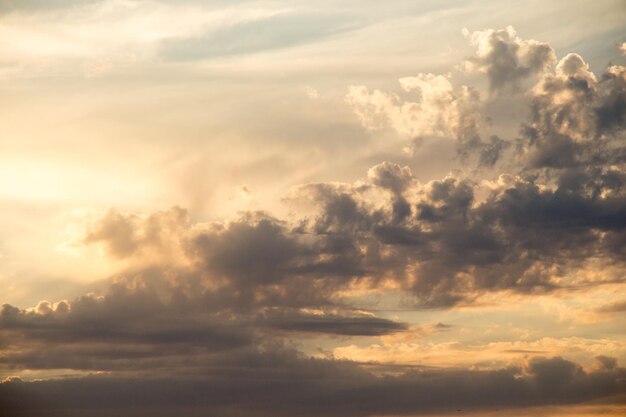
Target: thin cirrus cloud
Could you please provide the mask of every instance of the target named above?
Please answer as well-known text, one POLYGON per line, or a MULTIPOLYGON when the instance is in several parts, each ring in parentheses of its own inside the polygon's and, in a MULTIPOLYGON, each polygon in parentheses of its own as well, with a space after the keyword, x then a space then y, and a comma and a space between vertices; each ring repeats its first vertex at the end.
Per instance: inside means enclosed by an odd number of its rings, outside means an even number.
POLYGON ((171 39, 164 41, 160 49, 159 55, 166 60, 182 61, 235 56, 269 51, 317 42, 325 38, 358 28, 362 25, 346 16, 327 14, 302 14, 286 13, 251 22, 239 23, 230 27, 210 32, 201 36, 179 39, 171 39))
MULTIPOLYGON (((42 300, 32 306, 0 301, 0 407, 10 416, 46 415, 57 416, 91 415, 374 416, 512 413, 601 413, 619 415, 626 390, 626 353, 623 332, 626 217, 625 175, 626 71, 616 47, 614 61, 595 73, 580 51, 558 51, 547 41, 531 39, 509 26, 475 31, 455 29, 468 45, 462 57, 441 74, 425 71, 362 80, 349 74, 339 90, 331 84, 298 81, 299 101, 258 88, 301 116, 282 126, 270 108, 240 107, 240 119, 255 126, 229 132, 198 165, 213 165, 214 183, 227 183, 224 155, 241 151, 242 179, 256 177, 255 186, 236 184, 242 199, 253 199, 262 183, 271 183, 284 170, 282 199, 263 207, 248 208, 224 218, 204 212, 232 206, 218 193, 205 208, 161 207, 157 204, 109 208, 101 204, 85 210, 92 215, 77 218, 71 241, 63 246, 76 262, 106 264, 107 276, 83 276, 80 292, 42 300), (245 157, 266 146, 264 155, 294 154, 309 145, 314 158, 300 157, 298 166, 245 157), (319 132, 351 132, 349 144, 301 133, 297 126, 319 132), (432 175, 415 157, 440 160, 448 174, 432 175), (440 142, 454 147, 448 161, 436 151, 440 142), (246 140, 231 139, 256 133, 257 149, 246 148, 246 140), (266 140, 256 118, 264 120, 266 132, 285 132, 266 140), (345 171, 334 170, 334 159, 346 159, 345 171)), ((182 64, 190 74, 222 58, 264 57, 266 52, 298 53, 368 35, 373 11, 350 15, 340 8, 322 14, 298 7, 280 9, 239 3, 224 11, 219 4, 155 2, 58 2, 44 9, 29 1, 22 9, 5 2, 5 32, 18 36, 10 58, 22 64, 58 68, 83 53, 71 48, 108 38, 109 53, 126 41, 146 53, 146 62, 158 63, 160 75, 182 64), (34 20, 55 14, 69 21, 51 24, 58 48, 30 48, 40 29, 18 23, 31 12, 34 20), (95 17, 77 30, 64 23, 95 17), (173 12, 182 12, 186 25, 168 17, 173 12), (102 34, 113 26, 121 30, 108 37, 102 34), (38 61, 44 51, 52 61, 38 61)), ((160 142, 141 129, 126 135, 130 147, 115 152, 121 167, 147 155, 176 154, 175 161, 214 139, 208 134, 155 151, 160 142)), ((133 82, 106 75, 117 70, 114 62, 110 68, 93 67, 83 86, 133 82)), ((171 125, 203 131, 196 108, 191 116, 172 117, 171 125)), ((54 196, 26 199, 27 191, 1 193, 7 198, 42 206, 54 196)), ((154 81, 146 81, 165 99, 170 87, 182 96, 191 92, 154 81)), ((15 98, 29 81, 25 77, 12 93, 15 98)), ((199 169, 186 179, 196 181, 207 172, 199 169)), ((84 139, 100 143, 84 128, 84 139)), ((140 96, 140 89, 129 89, 128 96, 140 96)), ((71 131, 60 124, 57 134, 71 131)), ((394 20, 385 13, 384 26, 394 20)))

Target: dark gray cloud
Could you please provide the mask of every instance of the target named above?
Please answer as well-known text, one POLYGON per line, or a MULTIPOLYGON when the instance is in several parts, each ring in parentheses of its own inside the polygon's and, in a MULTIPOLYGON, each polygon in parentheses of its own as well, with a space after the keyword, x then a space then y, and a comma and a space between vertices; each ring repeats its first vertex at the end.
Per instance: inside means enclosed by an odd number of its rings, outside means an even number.
MULTIPOLYGON (((84 295, 72 301, 42 302, 34 309, 25 310, 6 304, 0 309, 0 369, 69 369, 89 371, 140 372, 184 372, 202 365, 208 366, 222 353, 253 349, 289 335, 297 337, 309 334, 323 334, 353 336, 377 336, 409 330, 406 324, 342 307, 332 300, 332 291, 324 291, 315 283, 306 283, 308 278, 292 279, 290 283, 277 285, 275 281, 247 282, 236 274, 220 288, 214 288, 218 281, 203 282, 200 271, 158 267, 153 267, 117 278, 104 296, 84 295), (302 305, 315 306, 315 310, 303 309, 302 305)), ((251 226, 241 236, 250 237, 251 226)), ((258 231, 265 232, 265 226, 260 225, 258 231)), ((241 230, 234 226, 231 231, 241 230)))
POLYGON ((211 313, 199 303, 189 299, 179 289, 171 288, 165 293, 154 281, 158 278, 152 275, 148 281, 139 281, 114 284, 105 296, 83 296, 71 302, 61 302, 52 306, 45 302, 40 303, 35 311, 27 311, 5 304, 0 312, 0 330, 4 343, 4 353, 0 361, 1 367, 19 369, 56 369, 136 371, 154 367, 155 361, 161 359, 165 368, 176 362, 180 370, 186 368, 184 356, 193 352, 200 360, 216 352, 246 347, 253 343, 254 337, 252 329, 236 318, 227 318, 211 313))
POLYGON ((398 165, 387 162, 383 162, 369 169, 368 176, 374 185, 390 190, 393 194, 402 194, 415 180, 409 168, 407 167, 401 167, 398 165))
POLYGON ((319 202, 320 214, 312 229, 320 234, 341 236, 355 246, 368 248, 364 256, 351 258, 369 276, 387 276, 394 271, 399 282, 405 281, 407 266, 417 267, 411 288, 423 303, 437 305, 457 302, 472 296, 477 292, 506 289, 523 292, 547 291, 568 286, 553 279, 583 266, 585 261, 600 256, 610 263, 623 265, 624 259, 620 246, 626 229, 626 197, 605 179, 595 180, 592 189, 585 185, 577 187, 565 182, 560 187, 546 188, 531 178, 519 178, 492 192, 490 196, 478 202, 475 197, 476 184, 469 180, 450 177, 440 181, 433 181, 423 188, 411 190, 417 197, 407 211, 408 215, 399 220, 394 207, 396 197, 391 195, 384 205, 378 198, 379 208, 368 206, 364 195, 372 190, 362 185, 350 192, 340 188, 333 194, 325 185, 308 186, 309 194, 319 202), (387 252, 385 258, 377 255, 383 249, 387 252))
POLYGON ((31 415, 45 411, 47 415, 144 415, 150 413, 197 415, 215 414, 240 416, 252 414, 262 416, 339 416, 412 415, 427 412, 456 412, 460 410, 492 410, 498 408, 553 404, 572 404, 624 394, 625 369, 616 367, 607 367, 591 372, 584 371, 579 365, 560 358, 533 358, 526 369, 512 368, 490 371, 448 370, 410 370, 398 376, 375 376, 353 363, 329 360, 307 359, 288 349, 276 348, 262 353, 248 353, 224 359, 209 372, 196 376, 128 378, 95 376, 24 383, 16 380, 0 384, 0 396, 5 414, 11 417, 31 415))
POLYGON ((266 326, 279 330, 302 333, 304 332, 359 336, 378 336, 407 330, 409 325, 390 320, 371 316, 348 316, 332 314, 304 314, 284 309, 278 311, 274 311, 269 314, 264 315, 263 320, 259 321, 259 325, 266 326))
POLYGON ((192 249, 207 269, 219 276, 224 276, 233 280, 249 284, 269 284, 278 282, 289 276, 290 271, 296 268, 295 260, 309 252, 308 248, 300 243, 295 237, 289 234, 286 227, 277 220, 270 218, 246 219, 230 224, 227 229, 201 233, 194 239, 192 249))
POLYGON ((500 160, 506 150, 511 146, 511 142, 500 138, 493 134, 488 141, 483 140, 477 135, 472 137, 472 139, 464 142, 460 142, 457 147, 457 153, 461 159, 467 161, 474 155, 478 155, 478 167, 494 167, 496 163, 500 160))
POLYGON ((5 303, 0 312, 0 325, 3 332, 8 334, 15 333, 22 338, 52 342, 110 342, 115 341, 131 343, 198 343, 208 347, 220 348, 245 344, 247 339, 245 334, 229 323, 199 315, 200 311, 184 308, 182 299, 175 299, 167 305, 158 299, 151 290, 113 290, 103 297, 83 296, 71 303, 62 302, 57 305, 55 310, 42 313, 23 311, 5 303))

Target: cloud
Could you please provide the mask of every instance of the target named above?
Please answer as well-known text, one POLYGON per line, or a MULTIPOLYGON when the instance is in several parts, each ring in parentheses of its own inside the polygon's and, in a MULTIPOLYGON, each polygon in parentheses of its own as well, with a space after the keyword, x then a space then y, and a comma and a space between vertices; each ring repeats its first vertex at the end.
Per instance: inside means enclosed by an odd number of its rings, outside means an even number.
POLYGON ((476 49, 476 55, 467 59, 466 64, 467 69, 479 71, 486 74, 491 91, 499 91, 508 87, 519 88, 521 81, 533 75, 541 74, 555 63, 555 52, 547 43, 530 40, 524 40, 516 36, 516 32, 511 25, 503 29, 495 30, 491 29, 471 32, 464 30, 464 34, 476 49))
MULTIPOLYGON (((296 264, 302 256, 307 260, 312 247, 297 242, 297 236, 290 236, 280 223, 266 217, 238 221, 222 228, 216 225, 201 227, 195 234, 187 230, 182 231, 191 259, 186 264, 177 262, 146 265, 142 262, 117 277, 104 295, 87 294, 72 301, 41 302, 33 309, 20 309, 5 303, 0 311, 1 358, 0 369, 70 369, 87 371, 144 372, 188 372, 200 364, 211 364, 219 352, 233 352, 259 348, 277 338, 292 335, 321 334, 355 336, 383 335, 407 330, 408 325, 343 306, 334 292, 340 284, 324 282, 335 266, 326 266, 314 259, 307 268, 296 264), (193 353, 193 362, 184 358, 193 353)), ((159 225, 155 220, 182 213, 175 208, 146 218, 146 224, 159 225)), ((158 240, 142 238, 132 252, 141 259, 142 245, 152 248, 158 240)), ((114 220, 129 217, 115 212, 114 220)), ((110 212, 105 215, 105 225, 110 225, 110 212)), ((128 228, 122 228, 121 235, 128 236, 128 228)), ((135 216, 133 226, 142 225, 135 216)), ((106 231, 120 232, 118 227, 106 231)))
POLYGON ((626 312, 626 300, 624 301, 620 301, 613 303, 608 304, 601 307, 596 310, 597 312, 604 313, 615 313, 626 312))
POLYGON ((531 120, 522 128, 526 164, 531 168, 574 168, 580 171, 592 168, 605 168, 615 163, 623 164, 622 146, 620 144, 623 135, 624 123, 623 109, 626 86, 623 67, 610 67, 600 81, 588 70, 588 66, 581 57, 575 54, 569 54, 559 61, 554 74, 549 74, 533 89, 531 103, 531 120))
POLYGON ((22 11, 33 11, 50 10, 68 8, 81 5, 87 5, 98 2, 103 0, 4 0, 0 2, 0 12, 22 11))
MULTIPOLYGON (((30 310, 5 304, 0 311, 0 370, 9 375, 38 371, 53 374, 63 369, 94 375, 37 381, 6 378, 0 385, 0 400, 12 414, 35 414, 44 409, 53 414, 150 414, 156 409, 172 414, 354 416, 454 412, 460 408, 521 407, 599 401, 624 393, 625 372, 610 355, 605 340, 554 339, 513 343, 484 342, 482 352, 524 356, 524 362, 491 361, 488 367, 475 360, 457 368, 433 368, 388 359, 423 347, 416 339, 462 328, 456 325, 410 323, 408 314, 449 314, 455 306, 474 306, 482 296, 568 294, 609 283, 623 286, 625 262, 626 188, 624 137, 625 67, 611 66, 598 77, 580 55, 570 53, 558 60, 549 44, 519 38, 512 28, 468 33, 477 53, 465 63, 487 77, 490 94, 456 82, 454 75, 424 73, 399 79, 402 93, 389 93, 353 85, 345 98, 365 128, 373 130, 389 128, 410 139, 429 137, 454 140, 465 168, 436 179, 417 179, 412 168, 388 161, 377 163, 354 182, 316 182, 293 187, 288 199, 305 203, 309 211, 280 218, 267 212, 244 212, 232 221, 195 222, 182 207, 142 215, 112 209, 87 227, 82 243, 102 247, 107 255, 124 266, 103 295, 87 294, 68 301, 42 301, 30 310), (493 109, 506 103, 507 96, 525 108, 510 135, 495 130, 493 109), (561 354, 561 342, 598 357, 592 368, 562 357, 528 357, 536 353, 561 354), (348 346, 320 350, 323 359, 299 352, 312 349, 307 340, 350 340, 348 346), (400 317, 366 308, 382 300, 414 310, 400 317)), ((197 37, 182 30, 162 53, 171 60, 243 54, 286 47, 336 33, 335 23, 257 16, 197 37)), ((600 307, 596 313, 622 312, 622 301, 600 307)), ((429 347, 460 351, 452 339, 429 347)))
POLYGON ((283 309, 279 311, 274 311, 264 316, 263 320, 258 324, 268 326, 275 329, 292 332, 305 332, 344 335, 359 336, 379 336, 404 331, 408 329, 408 324, 395 322, 391 320, 365 315, 350 316, 333 314, 304 314, 283 309))
POLYGON ((606 398, 623 392, 624 368, 604 369, 586 372, 576 364, 560 358, 533 358, 525 369, 507 368, 491 371, 447 370, 412 370, 397 376, 377 377, 349 362, 306 359, 288 350, 277 350, 238 357, 234 363, 226 359, 215 367, 210 375, 192 378, 173 377, 163 378, 119 378, 102 376, 23 383, 0 383, 0 395, 7 411, 16 415, 41 412, 44 408, 48 414, 78 415, 99 410, 100 415, 113 415, 121 410, 126 415, 140 415, 154 409, 164 410, 168 413, 185 412, 190 415, 205 413, 227 413, 231 415, 245 415, 253 412, 257 415, 350 416, 393 415, 441 411, 472 410, 581 402, 606 398), (246 363, 245 369, 236 365, 246 363))
MULTIPOLYGON (((168 357, 174 361, 191 349, 196 351, 198 359, 209 353, 249 346, 252 342, 252 330, 248 327, 239 325, 237 320, 226 320, 216 315, 210 315, 207 309, 188 299, 178 291, 167 287, 159 288, 157 276, 152 276, 147 281, 121 282, 113 285, 105 296, 85 295, 71 302, 59 302, 54 309, 38 308, 31 312, 5 304, 0 313, 0 331, 6 341, 0 366, 31 369, 132 370, 148 368, 155 358, 168 357)), ((163 360, 163 367, 167 366, 167 360, 163 360)))
POLYGON ((365 196, 368 191, 357 188, 336 198, 334 204, 351 202, 352 212, 337 217, 326 196, 319 204, 326 209, 317 222, 335 231, 358 228, 361 242, 384 243, 394 258, 393 264, 406 266, 395 270, 396 279, 408 283, 422 303, 433 305, 453 304, 471 299, 471 294, 500 289, 512 289, 523 292, 548 291, 573 285, 565 277, 597 256, 623 267, 623 234, 626 209, 624 202, 624 141, 626 90, 624 67, 611 65, 600 78, 596 77, 581 56, 571 53, 558 60, 549 44, 519 39, 512 27, 500 30, 488 30, 466 34, 476 49, 476 55, 466 60, 470 67, 486 75, 492 92, 509 91, 528 111, 517 118, 520 135, 512 137, 496 135, 489 131, 493 108, 511 103, 504 95, 496 94, 484 101, 477 95, 471 106, 461 105, 459 91, 477 91, 467 86, 453 87, 452 76, 421 75, 400 80, 406 91, 416 90, 422 95, 418 102, 403 101, 398 95, 376 91, 371 93, 364 87, 352 87, 347 98, 365 127, 375 129, 390 126, 403 136, 438 135, 456 139, 459 157, 465 161, 475 161, 478 167, 494 168, 498 163, 511 169, 516 180, 502 187, 495 187, 487 198, 477 198, 483 191, 472 182, 472 175, 456 175, 402 192, 413 199, 398 198, 391 204, 365 196), (392 204, 398 206, 397 213, 390 215, 392 204))
POLYGON ((0 31, 3 39, 13 39, 10 43, 2 42, 3 64, 13 68, 21 74, 36 77, 52 73, 66 77, 96 77, 145 70, 144 64, 150 63, 151 68, 164 60, 187 60, 249 53, 288 46, 280 43, 284 36, 297 44, 328 36, 348 24, 335 15, 331 26, 320 18, 301 16, 290 16, 310 30, 300 36, 290 20, 279 16, 294 8, 278 7, 274 5, 258 5, 251 7, 244 1, 229 2, 177 1, 60 0, 41 1, 37 0, 0 1, 0 12, 4 23, 0 31))
POLYGON ((375 185, 388 190, 395 194, 402 194, 414 180, 411 170, 407 167, 401 167, 398 165, 387 162, 383 162, 369 169, 368 173, 368 177, 372 182, 375 185))
POLYGON ((116 258, 147 256, 152 252, 157 254, 160 259, 170 260, 181 251, 181 242, 189 228, 189 218, 186 210, 175 206, 166 211, 156 212, 143 218, 132 213, 121 213, 114 209, 109 209, 105 215, 98 221, 90 225, 83 242, 88 244, 99 243, 103 244, 109 254, 116 258))
POLYGON ((201 36, 169 39, 163 42, 159 53, 165 60, 180 61, 185 61, 219 57, 226 57, 270 51, 310 43, 357 28, 359 24, 343 15, 335 14, 299 14, 279 11, 276 15, 250 22, 242 22, 226 28, 211 31, 201 36))
MULTIPOLYGON (((370 168, 367 179, 350 184, 323 183, 303 185, 293 190, 293 197, 307 201, 315 207, 312 215, 286 222, 262 213, 248 213, 230 223, 189 224, 184 211, 177 208, 142 218, 110 211, 90 229, 86 241, 103 243, 114 257, 124 256, 141 260, 150 254, 178 287, 194 285, 217 310, 250 311, 264 307, 319 307, 342 304, 342 292, 356 284, 373 291, 386 279, 411 294, 420 306, 441 307, 470 302, 482 293, 507 290, 525 294, 578 288, 573 272, 598 259, 624 268, 622 244, 626 213, 626 199, 620 190, 620 177, 600 176, 587 186, 585 178, 563 176, 556 185, 547 186, 537 178, 504 175, 487 187, 467 177, 453 175, 423 184, 416 180, 409 169, 386 162, 370 168)), ((585 285, 605 285, 605 280, 587 280, 585 285)))
MULTIPOLYGON (((382 198, 380 194, 372 194, 373 186, 355 184, 353 189, 331 192, 329 186, 314 185, 316 192, 311 195, 319 203, 320 211, 312 230, 324 235, 338 235, 360 247, 367 247, 367 257, 353 258, 369 276, 395 273, 395 278, 428 304, 446 304, 458 302, 476 292, 507 289, 524 292, 547 291, 573 284, 556 279, 596 256, 606 257, 607 261, 621 263, 622 257, 615 243, 626 225, 622 220, 626 211, 625 199, 620 195, 607 194, 602 198, 586 194, 584 190, 550 189, 520 178, 492 192, 486 199, 477 200, 475 193, 478 187, 471 180, 451 177, 421 185, 416 183, 403 193, 410 196, 407 215, 400 217, 395 210, 396 196, 382 198), (385 257, 373 255, 384 253, 385 257)), ((372 181, 380 183, 378 176, 371 176, 372 181)))
MULTIPOLYGON (((540 334, 548 333, 531 326, 511 332, 511 338, 499 336, 497 341, 491 339, 492 332, 487 332, 489 338, 486 342, 480 337, 472 337, 468 343, 465 339, 463 326, 441 327, 431 323, 412 327, 410 331, 382 335, 370 344, 345 342, 331 350, 334 358, 364 363, 396 364, 396 366, 422 366, 427 365, 434 368, 466 368, 490 370, 505 366, 522 366, 528 359, 538 355, 553 357, 561 356, 574 360, 588 369, 595 369, 598 365, 605 366, 599 356, 614 357, 622 357, 626 351, 620 342, 607 338, 602 339, 578 337, 549 337, 529 338, 529 333, 540 334)), ((476 329, 472 327, 471 334, 476 336, 476 329)), ((506 313, 499 313, 506 317, 506 313)))
POLYGON ((492 167, 506 156, 509 167, 517 166, 522 170, 577 168, 580 172, 592 167, 599 169, 624 162, 622 141, 626 114, 626 82, 624 66, 610 65, 599 79, 579 54, 571 53, 558 60, 552 48, 546 43, 519 38, 511 26, 504 29, 464 32, 477 51, 464 62, 465 69, 485 73, 491 92, 510 92, 482 98, 478 88, 466 85, 458 86, 453 75, 420 74, 399 79, 403 91, 417 94, 417 100, 405 100, 401 95, 375 90, 371 92, 364 86, 350 86, 346 99, 365 128, 375 130, 390 127, 404 138, 436 137, 456 139, 458 155, 466 161, 476 154, 478 167, 492 167), (502 115, 497 112, 501 106, 528 118, 518 116, 507 121, 509 125, 518 123, 522 137, 506 137, 492 129, 502 115))
POLYGON ((421 73, 414 77, 401 78, 399 82, 404 92, 416 94, 416 101, 403 101, 399 95, 375 90, 371 92, 364 86, 350 86, 345 99, 351 107, 365 128, 372 130, 380 129, 389 126, 403 136, 410 138, 431 137, 452 137, 464 141, 470 140, 480 122, 477 111, 479 103, 479 95, 477 91, 465 86, 455 90, 448 76, 421 73))

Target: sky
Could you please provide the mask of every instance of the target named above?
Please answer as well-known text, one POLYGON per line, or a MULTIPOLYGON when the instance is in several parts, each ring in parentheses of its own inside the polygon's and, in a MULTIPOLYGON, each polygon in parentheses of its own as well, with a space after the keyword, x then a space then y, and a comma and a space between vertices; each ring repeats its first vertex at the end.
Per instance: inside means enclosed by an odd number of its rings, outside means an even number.
POLYGON ((617 416, 626 413, 626 29, 626 6, 623 1, 442 1, 0 0, 0 408, 2 416, 182 416, 267 417, 500 416, 617 416))

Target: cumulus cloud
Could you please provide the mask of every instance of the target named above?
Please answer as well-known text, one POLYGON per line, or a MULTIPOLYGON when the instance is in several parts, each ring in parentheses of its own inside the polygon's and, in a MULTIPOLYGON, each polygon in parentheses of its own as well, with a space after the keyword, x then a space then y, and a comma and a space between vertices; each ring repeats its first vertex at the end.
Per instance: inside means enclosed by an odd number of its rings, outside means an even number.
POLYGON ((402 90, 418 95, 416 100, 406 100, 401 95, 375 90, 371 92, 364 86, 351 86, 346 99, 365 128, 374 130, 390 127, 402 136, 409 138, 430 137, 450 138, 456 140, 459 156, 467 160, 474 155, 479 166, 492 167, 505 156, 505 152, 514 148, 514 156, 509 155, 508 166, 523 169, 564 168, 576 166, 579 171, 591 166, 601 168, 624 163, 623 147, 626 106, 626 92, 625 71, 623 66, 611 65, 600 78, 591 72, 588 65, 580 55, 572 52, 558 60, 553 49, 547 43, 519 38, 512 27, 498 30, 491 29, 464 33, 476 50, 475 54, 467 58, 463 66, 464 70, 485 74, 493 97, 482 97, 478 88, 466 85, 458 86, 453 75, 420 74, 400 79, 402 90), (493 109, 502 106, 511 107, 513 95, 520 115, 529 114, 527 118, 519 117, 511 122, 520 124, 520 137, 504 137, 491 129, 494 116, 493 109))
POLYGON ((465 61, 465 69, 485 74, 493 97, 481 99, 476 89, 466 86, 454 87, 453 76, 422 75, 400 79, 403 90, 419 93, 417 102, 405 101, 398 95, 353 87, 346 98, 364 125, 371 129, 389 125, 403 136, 437 135, 456 139, 460 157, 483 167, 493 167, 500 161, 514 171, 499 177, 513 180, 492 188, 487 198, 470 176, 458 175, 421 185, 414 182, 408 190, 399 179, 400 167, 392 174, 387 164, 371 169, 369 176, 373 186, 392 190, 396 197, 384 203, 367 195, 370 191, 354 186, 353 191, 319 198, 322 213, 316 222, 326 230, 346 234, 347 227, 359 230, 357 240, 374 252, 381 243, 389 264, 380 261, 386 274, 391 274, 428 306, 465 302, 479 292, 505 289, 523 292, 549 291, 576 285, 568 276, 596 257, 623 268, 624 219, 626 215, 624 200, 624 155, 626 100, 624 67, 612 65, 598 78, 580 55, 571 52, 558 60, 553 49, 546 43, 519 38, 512 26, 501 30, 463 31, 477 51, 465 61), (490 106, 508 105, 505 90, 528 110, 518 116, 519 136, 498 136, 490 131, 490 106), (344 208, 340 217, 334 209, 341 201, 344 208), (471 90, 474 100, 461 99, 471 90))
POLYGON ((480 122, 476 108, 479 102, 479 95, 477 91, 465 86, 457 89, 452 84, 448 75, 436 75, 428 73, 411 77, 401 78, 399 82, 403 90, 416 96, 415 101, 405 101, 398 95, 375 90, 371 92, 364 86, 351 86, 345 100, 351 105, 361 122, 366 128, 374 130, 389 126, 402 135, 410 138, 431 137, 453 137, 462 140, 469 140, 480 122))
POLYGON ((491 91, 499 91, 506 88, 519 88, 521 81, 533 75, 540 74, 555 64, 555 54, 553 49, 546 43, 533 40, 524 40, 518 37, 513 27, 509 26, 504 29, 477 31, 470 33, 466 28, 463 32, 476 49, 476 55, 467 59, 465 65, 468 70, 476 70, 486 74, 489 85, 491 91))
POLYGON ((536 85, 531 94, 531 116, 529 122, 524 123, 522 130, 522 141, 526 166, 533 168, 571 168, 583 171, 593 169, 605 170, 616 164, 623 165, 624 98, 626 89, 624 67, 610 67, 599 81, 594 74, 589 71, 587 63, 577 54, 569 54, 559 61, 554 74, 548 74, 536 85))
MULTIPOLYGON (((372 167, 364 180, 351 184, 323 183, 303 185, 293 190, 293 196, 307 201, 315 207, 313 214, 288 223, 262 213, 249 213, 230 223, 189 224, 182 209, 155 214, 141 221, 131 215, 109 212, 88 234, 87 242, 104 242, 113 256, 142 256, 145 251, 156 250, 169 254, 174 246, 180 253, 176 263, 159 266, 156 270, 170 277, 168 281, 190 293, 199 290, 217 310, 248 311, 266 307, 327 307, 344 303, 341 294, 355 284, 374 291, 382 282, 391 281, 415 297, 418 305, 438 307, 470 302, 484 292, 509 291, 521 293, 547 292, 578 287, 574 272, 599 259, 618 267, 624 267, 622 243, 626 226, 626 200, 621 189, 621 171, 617 168, 603 172, 588 171, 586 177, 573 171, 562 173, 556 184, 544 183, 537 177, 504 175, 487 187, 469 177, 449 175, 445 178, 422 183, 414 178, 409 168, 386 162, 372 167)), ((584 285, 604 285, 607 281, 590 279, 584 285)))
POLYGON ((402 217, 397 214, 397 194, 392 194, 385 200, 377 194, 372 197, 372 188, 355 184, 354 189, 312 194, 319 204, 320 212, 313 226, 317 233, 339 236, 359 247, 367 248, 362 257, 353 257, 351 261, 358 261, 367 275, 378 277, 392 274, 405 288, 413 290, 423 303, 436 305, 454 303, 473 296, 476 292, 507 289, 521 292, 548 291, 574 284, 563 279, 572 271, 597 256, 623 265, 623 257, 616 244, 623 235, 626 208, 622 195, 607 192, 603 198, 580 191, 574 192, 566 187, 546 188, 530 179, 518 178, 493 190, 487 198, 477 199, 476 193, 479 186, 468 179, 451 177, 423 184, 415 183, 410 189, 403 189, 388 178, 388 183, 381 183, 378 176, 371 173, 384 172, 386 176, 397 179, 389 172, 402 173, 400 166, 391 171, 388 164, 370 170, 370 178, 382 188, 394 187, 403 191, 407 209, 402 217))

